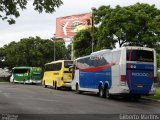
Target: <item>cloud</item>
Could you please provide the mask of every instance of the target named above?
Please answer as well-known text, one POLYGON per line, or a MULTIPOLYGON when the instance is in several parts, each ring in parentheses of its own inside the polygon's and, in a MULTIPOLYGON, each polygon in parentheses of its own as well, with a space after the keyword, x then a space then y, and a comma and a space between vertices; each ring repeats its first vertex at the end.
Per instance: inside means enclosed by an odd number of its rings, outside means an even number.
POLYGON ((1 20, 0 24, 1 28, 0 33, 0 47, 4 46, 3 45, 8 43, 12 41, 19 41, 20 39, 32 36, 32 37, 39 36, 42 38, 51 38, 55 32, 56 24, 56 18, 59 17, 77 14, 89 12, 91 12, 91 8, 94 7, 98 8, 99 7, 102 5, 110 5, 113 7, 115 7, 117 5, 125 6, 132 5, 138 2, 144 3, 155 4, 157 8, 160 8, 160 0, 114 0, 63 0, 64 4, 55 10, 57 11, 52 14, 48 14, 44 13, 40 14, 34 10, 32 6, 32 2, 29 2, 29 3, 26 10, 20 12, 21 16, 20 17, 16 19, 16 24, 12 25, 8 25, 8 23, 4 21, 1 20))

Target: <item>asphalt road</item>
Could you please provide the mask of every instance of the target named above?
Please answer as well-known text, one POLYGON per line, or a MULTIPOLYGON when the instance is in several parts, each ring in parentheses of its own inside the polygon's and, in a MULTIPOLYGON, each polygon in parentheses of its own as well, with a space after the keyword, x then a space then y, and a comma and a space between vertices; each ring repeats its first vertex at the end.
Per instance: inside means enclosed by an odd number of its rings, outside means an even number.
MULTIPOLYGON (((70 113, 74 119, 76 117, 73 115, 82 115, 81 117, 88 115, 92 116, 90 119, 96 118, 95 115, 104 115, 104 120, 106 116, 106 114, 111 114, 107 116, 112 119, 112 114, 118 115, 118 116, 122 114, 153 114, 160 113, 160 103, 155 102, 141 99, 137 102, 129 101, 122 99, 118 98, 110 99, 106 99, 98 97, 96 94, 90 93, 77 94, 72 91, 62 90, 55 90, 52 88, 45 88, 41 86, 37 85, 32 85, 12 84, 5 83, 1 84, 0 85, 0 113, 2 114, 2 118, 7 114, 15 115, 19 115, 19 114, 24 116, 27 118, 26 116, 31 116, 35 119, 37 118, 32 116, 40 115, 42 119, 54 118, 53 117, 59 118, 55 115, 61 116, 58 114, 70 115, 70 113), (48 118, 42 118, 46 115, 48 118)), ((22 116, 18 117, 22 119, 22 116)), ((68 117, 62 117, 64 118, 62 119, 66 118, 68 117)), ((69 120, 73 119, 69 118, 69 120)))

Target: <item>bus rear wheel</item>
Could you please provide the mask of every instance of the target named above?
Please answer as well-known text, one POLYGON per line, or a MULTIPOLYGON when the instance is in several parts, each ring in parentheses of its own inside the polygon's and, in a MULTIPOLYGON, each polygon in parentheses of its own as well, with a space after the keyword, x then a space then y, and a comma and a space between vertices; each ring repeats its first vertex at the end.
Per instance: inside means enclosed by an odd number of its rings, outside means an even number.
POLYGON ((55 84, 55 89, 58 90, 57 83, 56 81, 55 84))
POLYGON ((15 84, 14 78, 12 83, 15 84))
POLYGON ((55 82, 53 80, 53 87, 55 87, 55 82))
POLYGON ((108 99, 111 98, 111 95, 110 95, 108 87, 106 86, 104 90, 104 97, 108 99))
POLYGON ((104 98, 104 89, 102 85, 99 87, 99 96, 103 98, 104 98))
POLYGON ((24 79, 23 83, 25 86, 26 83, 24 79))
POLYGON ((43 84, 45 88, 47 88, 47 84, 46 86, 45 82, 44 80, 43 84))
POLYGON ((55 84, 55 89, 58 90, 62 90, 60 89, 62 88, 57 86, 57 81, 55 84))
POLYGON ((133 95, 132 97, 133 101, 138 101, 141 97, 141 95, 133 95))

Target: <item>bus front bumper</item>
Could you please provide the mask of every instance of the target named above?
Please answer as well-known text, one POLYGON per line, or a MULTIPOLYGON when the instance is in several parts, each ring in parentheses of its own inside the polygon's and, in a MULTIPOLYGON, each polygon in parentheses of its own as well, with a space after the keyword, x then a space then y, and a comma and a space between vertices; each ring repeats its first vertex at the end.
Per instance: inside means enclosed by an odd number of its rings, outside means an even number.
POLYGON ((71 81, 67 82, 64 82, 63 86, 66 87, 71 87, 71 81))
POLYGON ((132 91, 126 87, 121 87, 120 92, 122 94, 135 94, 148 95, 154 95, 156 91, 156 90, 157 89, 153 88, 148 92, 137 90, 138 91, 134 90, 132 91))
POLYGON ((41 82, 41 80, 26 80, 25 83, 29 83, 27 84, 32 83, 40 84, 41 82))

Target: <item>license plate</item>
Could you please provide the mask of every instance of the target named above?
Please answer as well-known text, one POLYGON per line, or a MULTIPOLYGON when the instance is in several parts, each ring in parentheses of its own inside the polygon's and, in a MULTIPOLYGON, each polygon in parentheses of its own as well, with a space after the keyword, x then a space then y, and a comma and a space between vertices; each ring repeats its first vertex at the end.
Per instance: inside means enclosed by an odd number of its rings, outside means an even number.
POLYGON ((138 88, 143 88, 145 86, 141 85, 137 85, 138 88))

